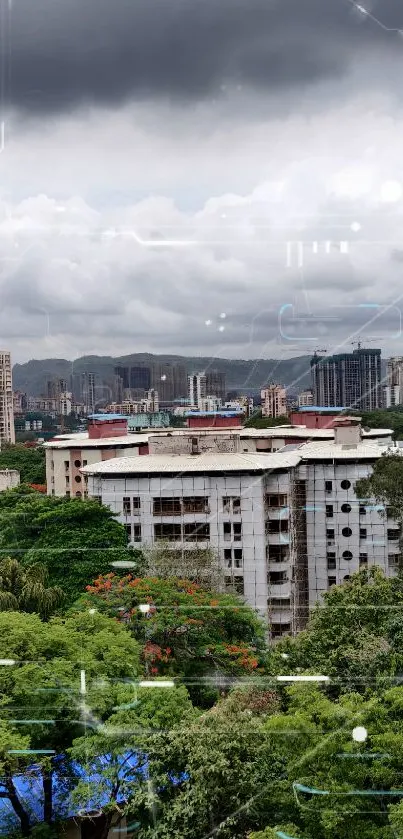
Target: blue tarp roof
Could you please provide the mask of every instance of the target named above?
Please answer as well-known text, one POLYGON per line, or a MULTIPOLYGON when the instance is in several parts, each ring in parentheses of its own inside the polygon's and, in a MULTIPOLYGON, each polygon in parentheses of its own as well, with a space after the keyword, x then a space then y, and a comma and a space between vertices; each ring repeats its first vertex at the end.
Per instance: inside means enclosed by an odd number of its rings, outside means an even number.
POLYGON ((119 414, 107 413, 102 414, 95 414, 88 416, 88 419, 100 421, 111 420, 109 421, 116 420, 127 420, 128 418, 127 416, 119 414))
POLYGON ((329 413, 342 412, 348 410, 352 410, 345 407, 333 406, 335 407, 313 406, 307 407, 299 407, 298 410, 299 413, 308 412, 314 412, 329 413))

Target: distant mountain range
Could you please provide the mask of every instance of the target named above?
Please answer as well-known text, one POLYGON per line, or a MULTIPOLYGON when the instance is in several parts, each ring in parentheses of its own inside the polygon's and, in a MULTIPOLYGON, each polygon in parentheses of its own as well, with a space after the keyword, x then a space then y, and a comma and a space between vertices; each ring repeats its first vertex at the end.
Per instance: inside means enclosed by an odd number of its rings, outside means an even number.
POLYGON ((13 389, 24 392, 31 396, 46 394, 48 380, 59 378, 66 379, 70 387, 71 376, 86 372, 94 372, 97 378, 96 382, 97 386, 113 387, 115 367, 119 365, 155 364, 184 364, 188 373, 200 372, 209 369, 216 369, 225 375, 227 391, 235 390, 246 393, 256 393, 266 384, 272 381, 283 384, 294 392, 298 392, 310 386, 310 355, 285 360, 271 359, 256 359, 250 360, 203 357, 193 357, 170 355, 157 355, 137 353, 120 357, 102 356, 84 356, 72 362, 66 359, 54 359, 32 360, 23 364, 15 364, 13 370, 13 389))

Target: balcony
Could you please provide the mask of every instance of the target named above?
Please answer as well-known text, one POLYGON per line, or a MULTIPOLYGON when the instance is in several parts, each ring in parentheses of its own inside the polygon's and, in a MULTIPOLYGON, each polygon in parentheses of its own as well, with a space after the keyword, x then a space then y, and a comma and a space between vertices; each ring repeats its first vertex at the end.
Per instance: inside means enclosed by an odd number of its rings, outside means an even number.
POLYGON ((266 533, 266 540, 269 545, 289 545, 290 541, 290 537, 288 532, 284 532, 280 533, 266 533))
POLYGON ((290 599, 291 595, 291 583, 289 580, 285 580, 283 583, 275 584, 268 584, 268 595, 271 599, 275 598, 279 598, 290 599))

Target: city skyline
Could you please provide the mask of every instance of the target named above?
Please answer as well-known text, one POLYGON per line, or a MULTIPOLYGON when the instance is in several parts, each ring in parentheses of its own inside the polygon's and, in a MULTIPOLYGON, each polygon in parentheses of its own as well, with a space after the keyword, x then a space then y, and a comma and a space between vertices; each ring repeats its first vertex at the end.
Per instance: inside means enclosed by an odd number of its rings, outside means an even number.
POLYGON ((370 16, 351 0, 315 0, 241 3, 235 11, 228 0, 185 6, 178 0, 167 5, 87 2, 84 9, 71 0, 58 9, 45 0, 33 7, 25 0, 10 4, 2 48, 5 56, 4 97, 0 103, 4 137, 0 166, 3 187, 0 205, 1 314, 0 332, 16 363, 32 358, 74 358, 95 354, 125 355, 136 341, 145 351, 237 358, 287 358, 311 353, 315 346, 338 345, 374 335, 386 355, 398 355, 401 338, 400 231, 402 184, 399 141, 403 135, 401 77, 403 8, 393 0, 372 4, 370 16), (344 316, 334 311, 343 297, 344 316))

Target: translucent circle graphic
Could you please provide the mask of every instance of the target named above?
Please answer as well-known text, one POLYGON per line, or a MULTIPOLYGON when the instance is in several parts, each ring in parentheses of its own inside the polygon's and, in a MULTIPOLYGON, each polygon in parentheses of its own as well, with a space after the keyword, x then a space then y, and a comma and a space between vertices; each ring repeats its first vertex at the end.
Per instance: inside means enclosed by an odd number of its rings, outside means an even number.
POLYGON ((354 727, 352 734, 353 740, 356 742, 362 743, 366 741, 368 734, 368 733, 365 727, 359 726, 355 728, 354 727))

